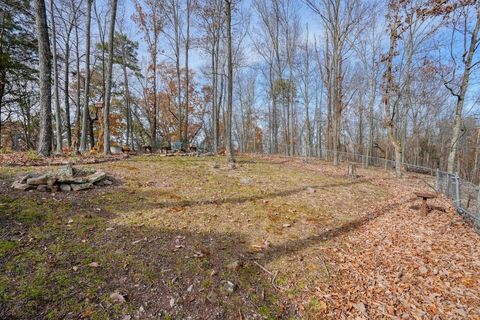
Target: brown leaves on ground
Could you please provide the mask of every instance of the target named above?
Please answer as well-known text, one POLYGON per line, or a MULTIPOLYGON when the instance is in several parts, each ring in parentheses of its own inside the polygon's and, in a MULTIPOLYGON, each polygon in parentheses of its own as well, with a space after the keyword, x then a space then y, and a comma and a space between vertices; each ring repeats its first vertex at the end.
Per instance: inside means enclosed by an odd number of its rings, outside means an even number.
POLYGON ((373 220, 345 236, 345 245, 340 248, 325 248, 328 264, 335 266, 336 276, 332 282, 320 284, 315 291, 319 301, 326 302, 327 307, 320 311, 326 316, 337 319, 480 319, 480 256, 479 235, 472 230, 454 210, 449 201, 441 197, 428 202, 433 207, 444 208, 446 212, 434 210, 424 217, 412 204, 420 204, 418 200, 412 195, 415 188, 406 186, 402 181, 387 184, 396 190, 395 196, 375 212, 368 213, 373 220))
MULTIPOLYGON (((450 201, 440 196, 427 202, 436 209, 424 217, 419 210, 421 202, 414 192, 430 192, 431 177, 408 173, 403 179, 396 179, 391 172, 380 168, 358 169, 359 179, 347 179, 347 167, 344 163, 338 166, 314 159, 274 157, 239 157, 237 170, 227 170, 224 166, 214 167, 219 158, 187 157, 158 157, 151 155, 97 166, 120 181, 108 190, 90 190, 73 195, 51 195, 51 202, 35 191, 25 194, 3 187, 6 196, 2 198, 4 233, 0 234, 7 263, 0 263, 0 290, 4 282, 4 308, 0 308, 0 316, 27 319, 50 312, 75 318, 123 318, 158 319, 160 312, 167 318, 222 319, 480 319, 480 238, 454 210, 450 201), (18 246, 12 244, 20 232, 25 233, 18 246), (25 256, 37 258, 36 264, 26 263, 25 256), (50 212, 39 221, 38 212, 50 212), (58 220, 68 222, 65 228, 58 226, 58 220), (23 307, 33 302, 38 303, 29 309, 23 307), (78 312, 71 313, 72 304, 78 312)), ((27 168, 4 169, 3 176, 8 177, 27 168)))

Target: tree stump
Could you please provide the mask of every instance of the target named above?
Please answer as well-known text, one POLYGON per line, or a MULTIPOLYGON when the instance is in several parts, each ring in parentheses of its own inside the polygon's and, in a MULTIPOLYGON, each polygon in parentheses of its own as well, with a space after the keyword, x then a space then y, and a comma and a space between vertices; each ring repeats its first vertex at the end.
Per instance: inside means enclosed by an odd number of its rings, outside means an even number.
POLYGON ((358 177, 356 171, 356 164, 352 163, 349 163, 348 166, 348 170, 347 175, 349 179, 356 179, 358 177))

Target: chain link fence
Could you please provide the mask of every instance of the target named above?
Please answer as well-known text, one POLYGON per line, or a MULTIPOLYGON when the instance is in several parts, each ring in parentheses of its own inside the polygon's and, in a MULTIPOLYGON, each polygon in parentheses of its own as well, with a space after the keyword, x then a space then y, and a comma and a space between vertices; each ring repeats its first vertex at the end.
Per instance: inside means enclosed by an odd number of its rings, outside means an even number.
POLYGON ((474 228, 478 233, 480 230, 480 187, 459 177, 458 173, 454 174, 438 170, 435 171, 436 179, 435 187, 437 191, 442 193, 453 201, 458 212, 473 224, 474 228))
MULTIPOLYGON (((480 233, 480 187, 459 177, 458 173, 450 173, 427 167, 405 163, 401 164, 405 171, 429 175, 435 177, 435 187, 436 191, 443 194, 453 201, 458 213, 471 223, 476 231, 480 233)), ((365 168, 371 166, 384 168, 386 170, 394 170, 397 163, 393 160, 350 152, 336 151, 339 162, 353 162, 358 164, 365 168)), ((332 160, 334 156, 334 151, 325 149, 316 149, 313 155, 309 155, 304 151, 298 154, 302 156, 326 160, 332 160)), ((288 151, 283 154, 288 156, 288 151)))

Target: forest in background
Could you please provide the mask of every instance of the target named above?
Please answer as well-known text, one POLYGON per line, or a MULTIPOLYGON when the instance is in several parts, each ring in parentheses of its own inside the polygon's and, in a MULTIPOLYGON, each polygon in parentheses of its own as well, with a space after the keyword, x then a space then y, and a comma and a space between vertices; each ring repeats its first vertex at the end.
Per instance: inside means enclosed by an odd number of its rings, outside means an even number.
POLYGON ((118 3, 114 0, 0 0, 0 142, 3 151, 36 149, 40 155, 85 152, 110 152, 110 145, 138 150, 147 145, 155 148, 185 148, 192 144, 201 149, 217 152, 229 147, 239 151, 315 156, 325 149, 332 150, 332 160, 338 164, 338 151, 352 152, 460 173, 465 178, 478 183, 480 176, 479 46, 480 10, 478 2, 473 0, 408 0, 303 0, 132 0, 118 3))

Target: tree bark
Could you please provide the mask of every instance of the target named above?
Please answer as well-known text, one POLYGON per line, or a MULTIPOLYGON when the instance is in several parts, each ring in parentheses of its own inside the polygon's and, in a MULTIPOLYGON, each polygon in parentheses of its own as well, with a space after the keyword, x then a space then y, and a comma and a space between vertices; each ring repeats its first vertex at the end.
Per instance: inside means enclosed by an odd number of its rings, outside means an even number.
POLYGON ((35 19, 37 31, 39 61, 39 65, 40 111, 40 126, 39 139, 37 149, 38 154, 42 156, 50 156, 52 149, 52 125, 51 102, 51 57, 47 21, 46 9, 44 0, 34 0, 35 14, 35 19))
POLYGON ((65 126, 67 137, 67 143, 69 148, 71 148, 72 144, 71 124, 70 113, 70 107, 69 84, 69 79, 70 65, 69 61, 70 57, 70 36, 71 28, 68 32, 65 45, 65 63, 64 78, 65 76, 64 83, 64 94, 65 116, 65 126))
POLYGON ((394 128, 394 121, 395 113, 392 114, 391 109, 391 94, 394 89, 393 76, 393 59, 395 55, 398 35, 397 31, 399 24, 399 15, 398 10, 393 10, 391 20, 389 23, 389 40, 390 42, 388 54, 386 59, 385 82, 386 80, 385 90, 383 98, 383 102, 385 110, 386 124, 388 137, 395 149, 395 159, 396 163, 395 168, 396 176, 401 178, 401 167, 402 149, 401 142, 395 135, 394 128))
MULTIPOLYGON (((131 146, 131 142, 133 144, 132 120, 130 105, 130 98, 129 85, 127 68, 126 63, 127 59, 124 46, 123 48, 122 46, 122 54, 123 62, 122 66, 124 78, 124 95, 126 111, 127 130, 126 137, 126 144, 127 146, 131 146), (130 139, 131 134, 132 138, 130 139)), ((133 146, 132 144, 132 148, 133 150, 133 146)))
POLYGON ((113 47, 115 28, 117 5, 117 0, 111 0, 111 12, 109 32, 108 55, 108 66, 106 89, 106 95, 104 111, 104 155, 111 155, 110 146, 110 115, 111 97, 112 85, 113 63, 114 56, 113 55, 113 47))
POLYGON ((75 129, 75 133, 74 140, 72 144, 72 148, 75 153, 79 152, 80 145, 81 125, 81 85, 80 60, 80 49, 78 28, 78 21, 75 17, 75 37, 76 43, 75 47, 76 61, 76 108, 75 129))
POLYGON ((91 14, 92 4, 93 0, 87 0, 86 23, 86 42, 85 65, 85 82, 84 91, 85 95, 84 102, 84 106, 82 122, 82 126, 80 146, 80 151, 83 152, 87 151, 87 133, 89 125, 89 121, 90 117, 89 113, 90 77, 90 58, 91 18, 91 14))
POLYGON ((185 80, 186 85, 185 98, 185 116, 184 123, 185 128, 184 129, 184 143, 186 148, 188 148, 189 140, 188 134, 188 130, 189 122, 188 124, 189 104, 189 88, 190 84, 189 73, 189 58, 190 36, 190 24, 191 4, 191 0, 187 0, 186 5, 187 6, 186 19, 187 26, 186 27, 185 55, 185 67, 186 71, 185 80))
POLYGON ((59 94, 59 83, 58 68, 57 53, 56 32, 56 28, 54 14, 54 0, 50 0, 50 7, 51 25, 52 39, 53 57, 53 61, 54 89, 55 118, 56 140, 56 154, 62 154, 62 131, 61 116, 59 94))
POLYGON ((182 110, 182 87, 181 78, 180 55, 180 32, 181 34, 180 25, 180 19, 179 4, 178 0, 174 0, 172 8, 173 10, 173 23, 175 38, 175 62, 177 81, 177 93, 178 123, 178 142, 180 145, 180 149, 183 149, 183 145, 182 141, 183 137, 182 132, 183 121, 182 110))
POLYGON ((458 147, 458 143, 461 137, 461 128, 463 124, 462 117, 465 96, 468 88, 470 77, 473 57, 478 47, 478 35, 480 28, 480 7, 477 6, 477 17, 475 26, 472 32, 468 51, 464 54, 464 74, 463 74, 459 93, 455 95, 457 99, 453 127, 452 137, 450 143, 450 150, 448 158, 448 172, 453 173, 454 170, 458 147))
POLYGON ((225 0, 226 4, 227 36, 227 74, 228 78, 227 89, 227 98, 226 121, 226 142, 227 162, 234 163, 235 161, 233 149, 232 134, 232 122, 233 100, 233 68, 232 45, 231 16, 232 11, 231 8, 231 0, 225 0))

